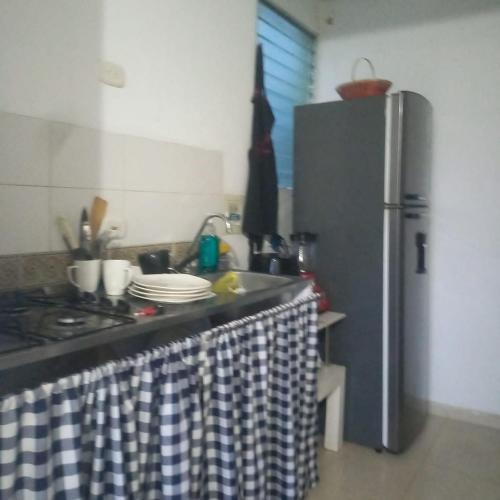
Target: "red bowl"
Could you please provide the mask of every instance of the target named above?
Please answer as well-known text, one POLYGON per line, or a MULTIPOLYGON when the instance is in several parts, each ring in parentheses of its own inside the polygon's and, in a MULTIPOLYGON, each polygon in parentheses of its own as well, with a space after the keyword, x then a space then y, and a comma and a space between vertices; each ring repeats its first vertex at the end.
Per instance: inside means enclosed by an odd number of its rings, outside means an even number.
POLYGON ((358 80, 340 85, 335 89, 344 100, 349 100, 367 97, 384 95, 392 85, 391 81, 379 79, 367 79, 363 80, 358 80))

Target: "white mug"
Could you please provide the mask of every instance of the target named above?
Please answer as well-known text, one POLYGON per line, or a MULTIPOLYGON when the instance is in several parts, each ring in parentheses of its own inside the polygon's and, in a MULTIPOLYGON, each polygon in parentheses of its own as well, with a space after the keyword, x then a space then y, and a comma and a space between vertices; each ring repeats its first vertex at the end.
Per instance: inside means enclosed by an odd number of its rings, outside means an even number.
POLYGON ((75 260, 73 266, 68 266, 67 271, 68 278, 71 283, 77 287, 80 291, 94 293, 97 289, 99 284, 101 267, 101 260, 98 259, 94 260, 75 260))
POLYGON ((130 283, 132 278, 132 268, 130 262, 127 260, 111 260, 103 260, 103 275, 105 291, 107 295, 122 295, 127 287, 130 283))

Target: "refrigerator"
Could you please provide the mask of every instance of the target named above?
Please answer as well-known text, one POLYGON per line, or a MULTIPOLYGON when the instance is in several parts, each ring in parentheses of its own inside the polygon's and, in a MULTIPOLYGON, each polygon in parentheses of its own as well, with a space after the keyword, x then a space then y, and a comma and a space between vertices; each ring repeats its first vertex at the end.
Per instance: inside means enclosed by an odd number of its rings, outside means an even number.
POLYGON ((318 234, 316 275, 319 283, 329 296, 333 309, 348 316, 329 333, 332 359, 326 361, 347 366, 344 439, 379 450, 386 449, 397 454, 406 449, 425 425, 429 379, 428 286, 429 281, 430 167, 431 162, 432 114, 430 103, 421 95, 405 91, 386 96, 306 105, 295 108, 293 225, 296 232, 307 231, 318 234))

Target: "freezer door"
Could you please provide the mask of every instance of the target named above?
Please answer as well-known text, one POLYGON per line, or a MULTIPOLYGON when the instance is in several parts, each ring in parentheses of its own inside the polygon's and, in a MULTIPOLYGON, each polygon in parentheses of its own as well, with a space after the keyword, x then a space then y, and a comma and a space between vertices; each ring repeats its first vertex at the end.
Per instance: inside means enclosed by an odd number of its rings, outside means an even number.
POLYGON ((421 95, 406 91, 388 96, 386 103, 386 145, 385 168, 385 186, 384 201, 388 205, 429 206, 430 196, 430 176, 431 154, 432 124, 432 109, 430 103, 421 95))
POLYGON ((412 441, 424 425, 427 412, 426 401, 428 397, 429 373, 429 352, 428 293, 429 271, 428 253, 429 237, 429 213, 422 209, 385 209, 384 244, 384 335, 383 348, 384 352, 383 431, 383 441, 386 448, 394 452, 403 451, 412 441))

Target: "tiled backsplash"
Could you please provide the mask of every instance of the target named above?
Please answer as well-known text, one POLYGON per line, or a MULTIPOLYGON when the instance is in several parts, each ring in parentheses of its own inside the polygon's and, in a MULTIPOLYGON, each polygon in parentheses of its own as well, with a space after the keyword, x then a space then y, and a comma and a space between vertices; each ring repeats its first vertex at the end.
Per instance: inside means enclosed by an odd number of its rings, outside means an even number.
MULTIPOLYGON (((73 262, 68 252, 54 252, 50 253, 27 254, 16 256, 0 256, 0 290, 4 291, 20 288, 30 288, 67 283, 66 268, 73 262)), ((115 248, 110 250, 110 258, 130 260, 132 264, 137 265, 137 256, 144 252, 149 252, 161 249, 169 249, 172 264, 178 262, 185 256, 189 246, 189 242, 173 243, 115 248)))
MULTIPOLYGON (((61 215, 67 217, 76 234, 80 212, 83 206, 90 206, 94 196, 98 195, 108 200, 108 219, 123 220, 127 226, 127 236, 118 243, 123 246, 191 240, 206 213, 224 211, 222 154, 193 147, 103 131, 35 118, 0 112, 0 253, 3 270, 5 262, 14 262, 7 255, 65 251, 65 247, 55 224, 56 217, 61 215)), ((12 282, 18 279, 15 269, 1 274, 12 282)), ((63 259, 56 252, 54 259, 63 259)))

